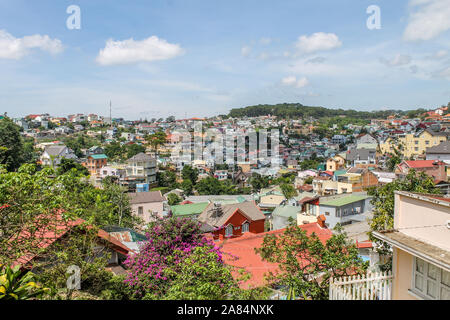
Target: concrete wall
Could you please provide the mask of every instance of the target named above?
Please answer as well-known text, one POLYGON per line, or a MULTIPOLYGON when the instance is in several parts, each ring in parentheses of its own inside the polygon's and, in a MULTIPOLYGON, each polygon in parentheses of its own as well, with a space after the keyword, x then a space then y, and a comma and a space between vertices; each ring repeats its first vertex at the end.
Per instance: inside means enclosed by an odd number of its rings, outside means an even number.
POLYGON ((394 276, 392 288, 392 300, 420 300, 417 298, 408 291, 411 287, 412 283, 413 265, 413 256, 408 253, 397 248, 394 248, 393 257, 393 272, 394 276))
POLYGON ((149 222, 153 221, 151 217, 151 212, 154 212, 158 214, 158 216, 162 217, 163 207, 163 202, 151 202, 153 203, 148 203, 132 204, 131 206, 132 210, 132 214, 141 218, 144 219, 145 223, 149 223, 149 222), (143 208, 143 214, 141 215, 138 214, 138 209, 141 205, 143 208))
POLYGON ((446 206, 396 194, 395 197, 395 205, 394 228, 401 229, 401 232, 409 236, 416 238, 425 242, 450 251, 450 231, 446 228, 446 223, 450 218, 450 208, 446 206), (424 228, 424 226, 437 226, 435 227, 428 227, 424 228), (418 226, 421 228, 412 228, 418 226))
POLYGON ((336 207, 320 205, 319 208, 319 215, 322 214, 325 216, 328 227, 331 229, 335 227, 337 223, 343 223, 349 220, 353 216, 359 215, 357 214, 350 214, 348 213, 359 208, 360 215, 364 213, 371 210, 370 197, 369 199, 363 200, 348 204, 344 206, 337 208, 336 207), (343 216, 344 210, 347 210, 347 215, 343 216), (336 212, 337 210, 340 216, 336 217, 336 212), (329 211, 329 215, 325 214, 329 211))

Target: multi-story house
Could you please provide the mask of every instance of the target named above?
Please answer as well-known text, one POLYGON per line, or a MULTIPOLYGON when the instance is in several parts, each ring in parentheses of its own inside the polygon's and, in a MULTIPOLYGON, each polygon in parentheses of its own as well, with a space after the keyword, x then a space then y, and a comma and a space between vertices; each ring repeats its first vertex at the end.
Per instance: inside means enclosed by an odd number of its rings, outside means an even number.
POLYGON ((430 147, 426 149, 426 160, 432 160, 449 161, 450 163, 450 141, 445 141, 436 146, 430 147))
POLYGON ((376 186, 379 184, 377 176, 371 171, 366 168, 361 168, 353 167, 348 169, 346 173, 341 175, 337 175, 337 181, 343 183, 351 184, 352 192, 361 192, 365 190, 370 187, 376 186))
POLYGON ((214 229, 213 236, 215 239, 224 237, 231 238, 238 237, 248 232, 251 233, 263 233, 264 231, 265 219, 266 217, 256 205, 254 201, 248 201, 236 204, 223 205, 219 203, 210 203, 198 217, 198 221, 208 225, 214 229))
POLYGON ((43 165, 56 166, 60 164, 62 158, 71 159, 76 159, 78 158, 73 151, 73 150, 64 145, 52 145, 45 147, 45 149, 40 157, 40 161, 41 161, 43 165))
POLYGON ((392 284, 392 300, 450 300, 450 199, 437 195, 424 194, 401 191, 395 191, 394 227, 388 230, 373 232, 373 236, 391 245, 393 253, 392 262, 393 279, 392 284))
POLYGON ((164 203, 166 199, 161 193, 161 191, 149 191, 147 192, 139 192, 130 194, 130 203, 132 211, 132 214, 141 218, 144 220, 145 224, 155 220, 155 217, 163 218, 164 207, 164 203))
POLYGON ((376 149, 378 144, 378 141, 373 135, 369 134, 360 134, 356 139, 356 148, 359 149, 376 149))
POLYGON ((316 212, 317 216, 323 215, 326 219, 325 225, 332 230, 337 224, 346 225, 355 222, 365 221, 367 215, 372 209, 370 202, 371 197, 364 194, 351 194, 349 195, 341 195, 337 196, 321 197, 318 204, 316 204, 317 208, 313 209, 309 209, 313 212, 316 212))
POLYGON ((83 163, 83 167, 84 165, 88 170, 91 176, 95 176, 98 175, 101 168, 107 165, 107 161, 108 157, 104 154, 92 154, 87 157, 87 161, 83 163))
POLYGON ((344 168, 345 164, 345 160, 342 156, 338 155, 328 159, 326 165, 326 170, 331 171, 335 171, 344 168))
POLYGON ((332 143, 335 144, 345 144, 347 140, 347 138, 343 135, 334 135, 332 138, 332 143))
POLYGON ((436 160, 443 161, 447 166, 447 180, 450 180, 450 141, 445 141, 438 145, 433 147, 427 148, 426 153, 426 160, 436 160))
POLYGON ((410 170, 413 169, 417 171, 424 172, 435 180, 446 181, 447 179, 447 165, 443 161, 435 160, 414 160, 408 161, 404 160, 397 166, 396 173, 400 175, 407 175, 410 170))
POLYGON ((129 181, 148 183, 150 185, 156 184, 156 159, 144 153, 140 153, 127 160, 127 164, 126 171, 127 177, 125 178, 129 181))
POLYGON ((104 154, 104 148, 103 148, 99 146, 94 146, 90 148, 86 151, 86 156, 88 156, 96 154, 104 154))
POLYGON ((226 180, 228 177, 228 170, 216 170, 214 173, 214 177, 218 179, 219 180, 226 180))
POLYGON ((427 148, 439 145, 441 143, 447 140, 449 133, 441 131, 434 131, 430 129, 430 128, 415 134, 402 134, 398 136, 398 139, 388 138, 385 142, 380 144, 380 150, 382 154, 389 153, 394 153, 394 145, 397 149, 401 144, 401 151, 404 157, 410 158, 413 157, 424 156, 427 148))
POLYGON ((351 166, 362 165, 367 165, 376 164, 376 149, 369 149, 364 148, 360 149, 353 149, 348 152, 346 156, 346 160, 347 164, 351 166))

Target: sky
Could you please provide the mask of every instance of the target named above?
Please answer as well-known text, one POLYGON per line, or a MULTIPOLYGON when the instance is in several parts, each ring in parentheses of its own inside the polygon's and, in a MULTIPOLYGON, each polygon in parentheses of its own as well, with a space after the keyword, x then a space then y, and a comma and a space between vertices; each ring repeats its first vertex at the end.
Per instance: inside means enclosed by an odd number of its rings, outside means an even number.
POLYGON ((108 115, 111 100, 113 117, 122 117, 126 119, 202 117, 228 113, 229 109, 259 104, 300 103, 307 105, 360 110, 434 108, 450 102, 450 0, 317 0, 313 1, 291 0, 241 0, 237 1, 185 0, 106 1, 100 0, 0 0, 0 112, 16 117, 39 113, 61 116, 77 113, 108 115), (375 5, 379 10, 379 20, 374 15, 378 11, 368 10, 375 5), (378 28, 368 28, 368 19, 371 25, 379 21, 378 28), (71 6, 79 7, 79 21, 76 11, 70 10, 71 6), (80 28, 73 28, 78 20, 80 28))

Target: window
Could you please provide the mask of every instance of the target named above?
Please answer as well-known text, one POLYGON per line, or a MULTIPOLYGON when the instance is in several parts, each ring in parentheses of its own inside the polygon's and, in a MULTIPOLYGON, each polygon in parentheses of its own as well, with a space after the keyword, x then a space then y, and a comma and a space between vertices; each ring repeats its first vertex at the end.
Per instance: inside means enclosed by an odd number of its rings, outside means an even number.
POLYGON ((414 150, 417 151, 418 151, 418 147, 415 147, 414 150))
POLYGON ((427 139, 425 142, 426 145, 429 145, 429 141, 427 139))
POLYGON ((140 206, 138 208, 138 214, 141 215, 143 214, 143 208, 144 207, 140 206))
POLYGON ((242 233, 248 232, 249 230, 249 224, 250 223, 246 222, 242 225, 242 233))
POLYGON ((450 273, 432 264, 428 263, 421 259, 416 257, 414 260, 413 275, 413 280, 412 291, 413 291, 426 298, 436 300, 450 300, 450 273))
POLYGON ((329 212, 325 212, 325 215, 329 216, 331 214, 329 212))
POLYGON ((225 236, 228 237, 232 236, 233 232, 233 226, 230 224, 226 227, 225 232, 225 236))

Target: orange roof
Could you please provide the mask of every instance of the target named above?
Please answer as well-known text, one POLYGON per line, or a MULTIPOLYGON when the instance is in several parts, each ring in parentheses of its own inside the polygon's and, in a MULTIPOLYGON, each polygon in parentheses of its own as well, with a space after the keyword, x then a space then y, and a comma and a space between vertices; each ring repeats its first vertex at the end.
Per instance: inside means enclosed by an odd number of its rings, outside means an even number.
POLYGON ((435 160, 410 160, 408 161, 403 161, 411 168, 428 168, 433 167, 433 164, 437 162, 438 164, 439 162, 435 160))
MULTIPOLYGON (((70 220, 66 222, 59 213, 51 223, 54 223, 53 228, 42 227, 34 233, 34 236, 39 237, 39 243, 37 243, 37 247, 41 249, 47 248, 57 240, 64 236, 71 228, 80 225, 86 221, 80 218, 72 221, 70 220)), ((98 236, 106 241, 110 242, 115 250, 125 255, 133 251, 116 239, 108 234, 105 230, 99 229, 98 232, 98 236)), ((13 264, 14 265, 20 264, 25 265, 32 261, 38 255, 35 253, 29 252, 17 259, 13 264)), ((20 241, 21 238, 26 238, 30 236, 29 230, 22 230, 15 241, 20 241)))
POLYGON ((367 241, 361 242, 356 241, 356 246, 358 249, 365 248, 372 248, 373 246, 371 241, 367 241))
MULTIPOLYGON (((251 273, 251 278, 245 282, 241 284, 241 287, 248 287, 250 286, 257 287, 265 285, 265 281, 264 277, 266 273, 270 272, 274 273, 278 272, 278 264, 267 262, 262 260, 259 254, 255 253, 255 248, 261 247, 265 235, 269 234, 280 235, 284 233, 285 229, 281 229, 258 234, 246 233, 240 237, 224 240, 222 249, 224 261, 227 264, 238 268, 242 268, 251 273)), ((322 228, 316 223, 311 223, 298 226, 302 229, 306 231, 308 236, 314 232, 324 244, 332 236, 332 232, 328 229, 322 228)), ((233 276, 237 277, 241 276, 234 270, 233 276)))

